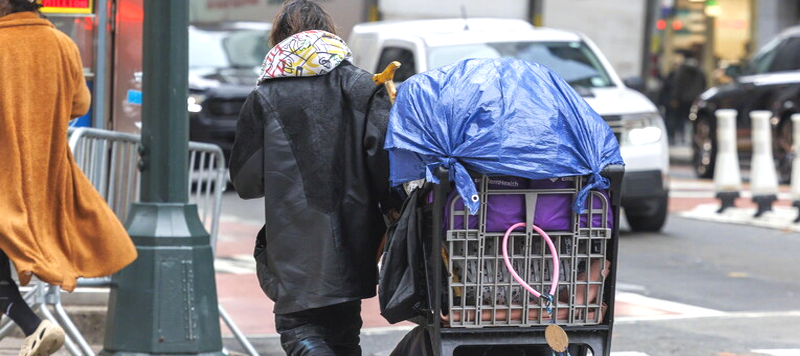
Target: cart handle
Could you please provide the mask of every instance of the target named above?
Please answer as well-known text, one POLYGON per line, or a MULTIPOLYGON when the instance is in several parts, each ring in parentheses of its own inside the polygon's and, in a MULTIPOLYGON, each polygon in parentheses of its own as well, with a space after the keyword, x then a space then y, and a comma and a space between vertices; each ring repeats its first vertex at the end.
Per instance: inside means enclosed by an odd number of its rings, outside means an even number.
MULTIPOLYGON (((512 276, 521 286, 537 298, 541 297, 541 293, 532 288, 526 281, 521 278, 513 267, 509 259, 507 246, 508 244, 508 239, 512 231, 520 227, 525 227, 525 223, 520 222, 511 226, 505 233, 502 243, 502 251, 505 264, 512 276)), ((532 225, 533 230, 539 233, 546 242, 552 254, 553 264, 552 284, 549 293, 546 297, 551 297, 555 295, 557 288, 559 277, 559 260, 556 248, 548 234, 536 225, 532 225)))
POLYGON ((394 104, 396 98, 397 92, 396 87, 393 81, 394 76, 395 72, 401 65, 401 63, 397 61, 392 61, 394 62, 389 63, 383 72, 373 75, 373 81, 378 85, 384 85, 388 93, 391 104, 394 104))

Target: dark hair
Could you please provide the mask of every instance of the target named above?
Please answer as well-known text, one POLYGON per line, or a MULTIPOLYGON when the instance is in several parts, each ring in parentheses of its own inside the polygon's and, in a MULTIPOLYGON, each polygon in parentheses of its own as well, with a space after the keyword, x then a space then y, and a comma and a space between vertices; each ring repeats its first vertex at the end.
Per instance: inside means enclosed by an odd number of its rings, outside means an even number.
MULTIPOLYGON (((42 6, 39 1, 19 0, 6 0, 7 6, 8 14, 20 12, 24 12, 31 11, 37 12, 42 6)), ((4 0, 0 0, 1 3, 4 0)))
POLYGON ((274 46, 294 34, 311 30, 323 30, 331 33, 335 33, 335 26, 331 18, 320 5, 313 1, 307 0, 286 0, 283 5, 276 15, 272 23, 272 28, 269 38, 270 44, 274 46))

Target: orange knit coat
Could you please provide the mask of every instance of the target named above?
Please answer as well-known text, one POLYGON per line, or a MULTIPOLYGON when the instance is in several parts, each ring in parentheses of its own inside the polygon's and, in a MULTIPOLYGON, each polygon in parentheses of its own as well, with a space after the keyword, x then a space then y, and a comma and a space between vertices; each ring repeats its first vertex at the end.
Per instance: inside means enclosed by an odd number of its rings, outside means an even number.
POLYGON ((84 80, 83 69, 78 48, 70 38, 56 29, 51 23, 32 12, 22 12, 0 17, 0 247, 15 264, 22 285, 28 284, 33 273, 42 280, 72 292, 78 277, 97 277, 113 274, 136 259, 136 251, 123 226, 76 164, 68 146, 66 131, 69 120, 85 114, 90 106, 90 94, 84 80))

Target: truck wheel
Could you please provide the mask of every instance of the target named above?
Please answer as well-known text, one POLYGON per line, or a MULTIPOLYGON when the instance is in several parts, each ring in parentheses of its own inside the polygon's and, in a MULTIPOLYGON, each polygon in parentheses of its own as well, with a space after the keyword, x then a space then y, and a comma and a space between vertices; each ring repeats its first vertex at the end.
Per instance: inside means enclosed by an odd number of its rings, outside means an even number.
POLYGON ((693 168, 698 178, 712 178, 715 164, 716 152, 715 132, 711 123, 707 117, 702 116, 697 118, 694 124, 694 131, 692 140, 693 156, 693 168))
POLYGON ((660 231, 666 222, 668 211, 668 197, 666 195, 658 200, 658 207, 654 213, 650 215, 630 215, 626 209, 626 214, 627 220, 632 230, 636 232, 656 232, 660 231))

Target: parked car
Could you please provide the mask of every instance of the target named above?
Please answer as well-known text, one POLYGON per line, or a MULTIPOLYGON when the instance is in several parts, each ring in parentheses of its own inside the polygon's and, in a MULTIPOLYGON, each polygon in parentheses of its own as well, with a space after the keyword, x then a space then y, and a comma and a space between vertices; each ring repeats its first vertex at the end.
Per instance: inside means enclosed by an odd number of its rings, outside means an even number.
POLYGON ((271 27, 270 23, 246 22, 224 22, 209 24, 194 24, 189 27, 189 88, 188 107, 190 122, 190 140, 217 144, 223 149, 227 162, 234 140, 236 124, 240 110, 246 98, 255 86, 263 60, 269 49, 267 38, 271 27))
POLYGON ((395 22, 382 22, 361 24, 354 27, 348 42, 353 53, 355 65, 379 73, 393 60, 402 63, 395 76, 396 81, 401 82, 414 74, 450 64, 468 58, 514 57, 539 63, 548 67, 566 80, 606 121, 611 127, 620 143, 622 156, 626 164, 622 201, 631 228, 640 231, 659 231, 665 222, 668 210, 668 149, 663 120, 654 104, 640 93, 626 87, 594 44, 582 34, 554 29, 536 28, 521 20, 498 19, 450 19, 395 22))
POLYGON ((714 113, 717 109, 729 108, 738 110, 737 124, 738 148, 740 160, 744 165, 748 165, 752 152, 750 112, 754 110, 768 110, 774 112, 771 122, 773 129, 773 150, 779 175, 783 181, 788 181, 790 177, 792 156, 792 128, 790 116, 800 111, 800 57, 800 25, 787 30, 761 48, 740 74, 733 70, 728 73, 734 79, 731 83, 711 88, 701 94, 692 107, 690 117, 694 130, 692 144, 693 152, 693 165, 697 176, 704 178, 712 178, 714 170, 717 146, 716 139, 716 121, 714 113))

